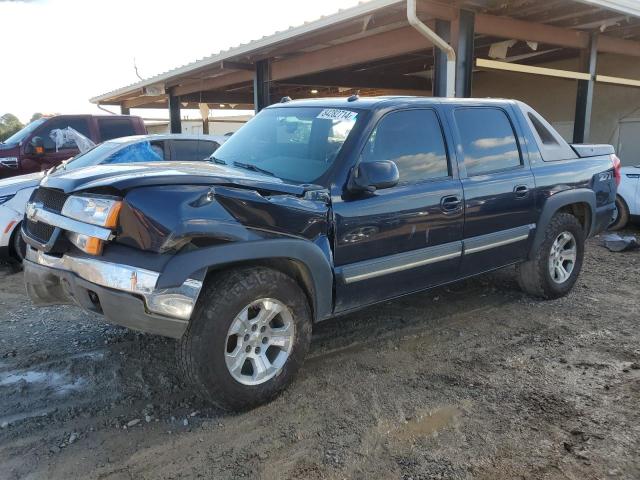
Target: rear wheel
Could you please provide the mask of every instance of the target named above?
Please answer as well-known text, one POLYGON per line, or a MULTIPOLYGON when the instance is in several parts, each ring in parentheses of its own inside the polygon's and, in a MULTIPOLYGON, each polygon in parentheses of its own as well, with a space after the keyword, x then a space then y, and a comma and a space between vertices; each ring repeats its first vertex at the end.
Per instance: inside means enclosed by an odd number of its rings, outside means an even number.
POLYGON ((584 253, 584 233, 582 225, 573 215, 566 213, 558 213, 552 219, 546 228, 543 241, 537 248, 532 259, 519 265, 517 271, 519 285, 526 292, 532 295, 548 299, 556 298, 566 295, 573 287, 581 269, 584 253))
POLYGON ((628 223, 630 214, 627 204, 624 200, 620 195, 616 195, 615 208, 614 218, 613 221, 609 227, 609 229, 614 231, 623 229, 628 223))
POLYGON ((178 357, 185 375, 204 399, 224 409, 241 410, 265 403, 280 393, 293 379, 302 364, 310 343, 311 331, 311 313, 305 294, 293 279, 278 271, 262 267, 237 269, 222 273, 204 288, 188 329, 179 342, 178 357))

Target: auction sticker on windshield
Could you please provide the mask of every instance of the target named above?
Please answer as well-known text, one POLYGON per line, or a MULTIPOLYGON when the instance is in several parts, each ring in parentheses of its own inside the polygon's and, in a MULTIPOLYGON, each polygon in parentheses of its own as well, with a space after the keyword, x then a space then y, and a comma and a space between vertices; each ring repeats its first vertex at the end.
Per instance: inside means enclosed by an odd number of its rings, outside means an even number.
POLYGON ((358 113, 349 110, 335 109, 323 109, 317 116, 318 119, 324 119, 344 121, 355 120, 358 114, 358 113))

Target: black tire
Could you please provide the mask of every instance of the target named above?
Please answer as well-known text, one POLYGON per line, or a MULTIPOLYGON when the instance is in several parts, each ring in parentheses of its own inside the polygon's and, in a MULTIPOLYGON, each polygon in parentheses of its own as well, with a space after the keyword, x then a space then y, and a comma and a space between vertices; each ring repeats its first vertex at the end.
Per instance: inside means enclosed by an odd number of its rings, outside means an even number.
POLYGON ((584 229, 576 217, 567 213, 557 213, 548 224, 544 233, 544 239, 535 252, 532 259, 521 264, 516 267, 518 282, 522 290, 531 295, 547 299, 559 298, 567 294, 573 287, 581 270, 584 254, 584 229), (552 247, 555 241, 564 231, 572 234, 575 242, 576 252, 576 259, 569 276, 563 281, 559 283, 553 279, 549 268, 549 262, 552 247))
POLYGON ((205 400, 225 410, 244 410, 270 401, 291 383, 302 364, 309 347, 312 327, 311 312, 305 294, 292 278, 278 271, 262 267, 243 267, 218 274, 205 284, 187 330, 178 343, 178 360, 186 379, 205 400), (294 323, 295 333, 288 358, 277 375, 258 385, 245 385, 235 379, 227 368, 225 357, 228 346, 227 333, 236 316, 249 304, 261 298, 271 298, 279 301, 288 308, 294 323))
POLYGON ((11 266, 14 271, 17 272, 21 271, 23 267, 23 261, 26 254, 26 244, 23 239, 21 233, 21 223, 15 226, 12 236, 10 246, 11 262, 11 266))
POLYGON ((616 199, 615 203, 616 209, 616 216, 611 224, 608 228, 613 231, 621 230, 626 227, 629 221, 630 216, 629 209, 625 201, 620 195, 616 195, 616 199))

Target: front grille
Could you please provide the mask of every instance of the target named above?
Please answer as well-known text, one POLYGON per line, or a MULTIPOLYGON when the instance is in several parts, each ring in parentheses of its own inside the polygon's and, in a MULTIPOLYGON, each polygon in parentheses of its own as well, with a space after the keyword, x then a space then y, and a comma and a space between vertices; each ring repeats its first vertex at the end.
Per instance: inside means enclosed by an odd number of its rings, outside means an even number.
POLYGON ((30 220, 26 220, 26 231, 28 235, 43 244, 48 242, 52 236, 56 228, 46 223, 38 222, 34 222, 30 220))
POLYGON ((56 213, 60 213, 69 195, 60 190, 45 188, 37 188, 31 201, 42 203, 45 208, 56 213))

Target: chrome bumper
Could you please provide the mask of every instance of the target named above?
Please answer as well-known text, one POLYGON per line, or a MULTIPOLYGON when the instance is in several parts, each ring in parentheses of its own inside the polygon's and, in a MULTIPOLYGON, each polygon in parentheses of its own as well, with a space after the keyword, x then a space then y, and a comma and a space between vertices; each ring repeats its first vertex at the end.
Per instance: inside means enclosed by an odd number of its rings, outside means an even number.
POLYGON ((139 330, 180 338, 187 326, 202 287, 202 279, 187 279, 180 287, 165 289, 155 289, 160 273, 127 265, 112 263, 97 259, 67 255, 60 257, 52 256, 28 247, 25 263, 25 283, 29 294, 35 304, 42 305, 75 303, 88 310, 101 313, 111 322, 139 330))

